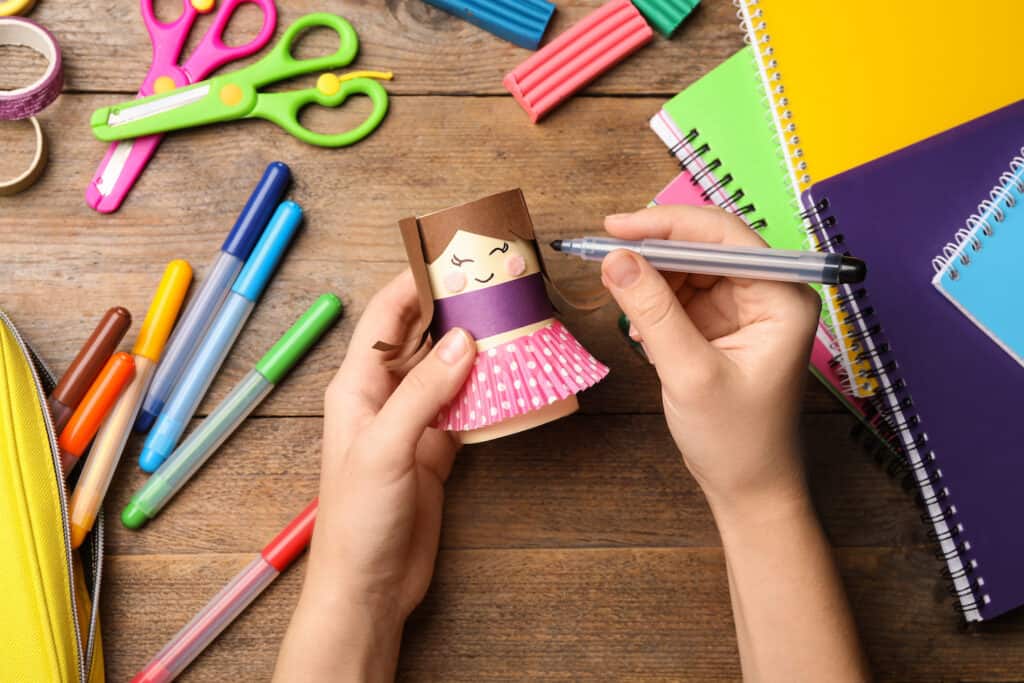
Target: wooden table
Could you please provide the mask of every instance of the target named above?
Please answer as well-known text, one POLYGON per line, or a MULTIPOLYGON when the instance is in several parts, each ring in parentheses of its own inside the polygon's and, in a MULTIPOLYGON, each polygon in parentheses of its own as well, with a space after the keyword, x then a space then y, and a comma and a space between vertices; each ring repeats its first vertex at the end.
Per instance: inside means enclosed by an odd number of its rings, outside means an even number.
MULTIPOLYGON (((134 440, 112 486, 103 595, 104 644, 110 681, 125 681, 316 493, 323 389, 343 356, 355 322, 372 293, 404 266, 396 219, 520 186, 545 239, 598 228, 604 214, 642 207, 677 170, 646 123, 662 102, 743 45, 731 3, 707 0, 671 42, 660 38, 535 127, 501 86, 501 77, 528 54, 416 0, 282 3, 279 27, 312 10, 340 10, 358 28, 363 48, 358 67, 394 69, 391 114, 378 133, 354 148, 333 151, 307 147, 265 122, 251 122, 177 134, 167 140, 120 212, 104 217, 86 208, 81 196, 105 148, 88 131, 90 111, 134 94, 149 63, 149 44, 133 1, 41 2, 31 17, 52 29, 64 47, 66 92, 42 117, 52 148, 49 168, 39 185, 18 197, 0 199, 0 302, 53 368, 63 368, 103 310, 119 303, 141 316, 166 261, 186 257, 201 277, 265 164, 278 158, 290 164, 296 180, 290 196, 306 208, 307 223, 202 406, 204 416, 317 294, 335 290, 347 304, 347 316, 274 393, 162 515, 139 534, 125 531, 115 517, 143 479, 135 463, 140 443, 134 440)), ((407 627, 400 667, 402 679, 449 681, 563 679, 736 680, 739 670, 720 542, 701 493, 682 466, 662 419, 654 370, 629 350, 615 330, 616 311, 609 307, 593 315, 566 314, 567 322, 593 353, 614 369, 607 381, 582 396, 580 413, 538 430, 463 451, 448 487, 442 547, 433 588, 407 627)), ((809 471, 821 514, 833 544, 878 678, 903 681, 1024 679, 1024 615, 965 631, 959 624, 914 505, 847 435, 856 421, 812 379, 804 403, 809 471)), ((304 571, 298 565, 279 581, 195 663, 184 678, 194 681, 267 679, 304 571)), ((0 51, 0 88, 23 83, 42 66, 22 51, 0 51)), ((307 122, 324 130, 338 129, 368 110, 358 101, 341 112, 312 112, 307 122)), ((555 35, 600 4, 599 0, 561 1, 550 35, 555 35)), ((13 124, 2 124, 0 154, 18 163, 29 154, 13 124)), ((593 267, 553 259, 554 277, 581 285, 594 279, 593 267)), ((228 36, 254 30, 258 15, 247 7, 228 36)), ((327 43, 314 33, 299 54, 327 43)), ((159 4, 172 17, 176 0, 159 4)))

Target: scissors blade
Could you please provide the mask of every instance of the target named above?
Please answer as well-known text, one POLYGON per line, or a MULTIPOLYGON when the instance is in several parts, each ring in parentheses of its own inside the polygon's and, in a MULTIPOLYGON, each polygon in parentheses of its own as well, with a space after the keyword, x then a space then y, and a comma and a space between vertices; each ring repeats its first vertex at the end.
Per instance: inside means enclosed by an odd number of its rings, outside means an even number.
POLYGON ((130 103, 116 107, 110 109, 106 122, 107 127, 114 128, 179 109, 197 102, 206 97, 210 90, 209 84, 204 82, 196 85, 178 90, 157 99, 151 100, 147 98, 138 104, 130 103))

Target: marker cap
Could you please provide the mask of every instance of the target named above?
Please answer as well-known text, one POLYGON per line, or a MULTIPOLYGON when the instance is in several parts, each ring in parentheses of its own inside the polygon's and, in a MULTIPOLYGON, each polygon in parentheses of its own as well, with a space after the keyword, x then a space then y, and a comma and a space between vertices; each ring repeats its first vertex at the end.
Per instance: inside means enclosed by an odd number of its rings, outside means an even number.
POLYGON ((132 318, 129 312, 121 307, 113 307, 106 312, 65 373, 52 393, 50 398, 73 408, 77 406, 130 327, 132 318))
POLYGON ((144 320, 132 353, 158 362, 164 346, 172 330, 192 278, 192 269, 185 260, 174 260, 168 264, 144 320))
POLYGON ((339 317, 343 310, 343 305, 339 298, 333 294, 327 293, 320 296, 300 317, 292 326, 259 361, 255 368, 266 380, 273 384, 279 382, 295 364, 339 317))
POLYGON ((112 355, 60 434, 58 441, 60 449, 75 458, 80 457, 95 435, 100 425, 113 406, 121 392, 132 379, 135 369, 134 359, 130 354, 119 352, 112 355))
POLYGON ((260 297, 298 228, 302 218, 302 208, 293 202, 285 201, 278 206, 266 229, 263 233, 232 287, 233 291, 254 302, 260 297))
POLYGON ((290 183, 291 175, 289 167, 282 162, 276 161, 268 165, 223 244, 220 250, 238 258, 243 261, 247 259, 290 183))

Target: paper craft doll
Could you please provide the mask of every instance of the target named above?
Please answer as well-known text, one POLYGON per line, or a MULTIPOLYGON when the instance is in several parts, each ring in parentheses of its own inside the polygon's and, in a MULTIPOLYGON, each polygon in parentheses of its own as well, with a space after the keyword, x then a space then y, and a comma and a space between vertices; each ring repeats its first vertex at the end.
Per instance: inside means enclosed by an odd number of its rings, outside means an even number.
POLYGON ((547 276, 522 192, 516 189, 417 218, 400 220, 400 229, 418 291, 422 325, 415 345, 422 345, 428 335, 435 341, 454 326, 466 329, 477 341, 478 353, 472 373, 458 395, 439 418, 438 427, 456 433, 463 443, 476 443, 523 431, 573 413, 578 409, 576 394, 605 378, 609 369, 594 358, 558 320, 545 288, 547 276))

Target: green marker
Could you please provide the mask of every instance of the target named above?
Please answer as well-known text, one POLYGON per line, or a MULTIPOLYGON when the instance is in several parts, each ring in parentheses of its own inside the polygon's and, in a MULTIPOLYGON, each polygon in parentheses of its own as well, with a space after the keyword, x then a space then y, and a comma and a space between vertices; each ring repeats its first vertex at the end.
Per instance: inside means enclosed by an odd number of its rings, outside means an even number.
POLYGON ((271 391, 341 315, 343 307, 338 297, 332 294, 323 294, 315 301, 205 420, 167 459, 133 497, 121 514, 123 525, 131 529, 138 529, 155 516, 271 391))

